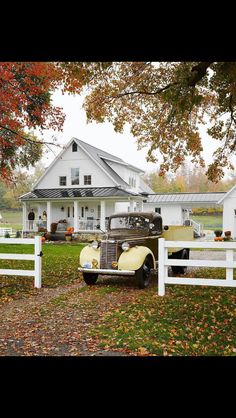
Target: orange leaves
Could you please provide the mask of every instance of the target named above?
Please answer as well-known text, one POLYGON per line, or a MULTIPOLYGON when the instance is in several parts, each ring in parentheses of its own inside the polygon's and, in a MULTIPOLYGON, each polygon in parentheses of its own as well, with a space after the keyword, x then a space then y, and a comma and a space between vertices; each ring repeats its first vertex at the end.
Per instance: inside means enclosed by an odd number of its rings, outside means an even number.
POLYGON ((66 63, 62 64, 50 62, 0 62, 0 158, 1 162, 0 167, 0 174, 3 178, 10 177, 16 166, 28 167, 29 164, 33 164, 41 158, 40 147, 37 147, 37 137, 32 148, 32 138, 23 132, 25 128, 32 129, 38 128, 47 129, 62 130, 64 122, 65 116, 62 112, 62 109, 54 106, 51 101, 51 94, 57 87, 62 88, 64 82, 64 91, 74 92, 79 92, 82 84, 80 79, 76 75, 74 71, 74 65, 70 66, 66 63))

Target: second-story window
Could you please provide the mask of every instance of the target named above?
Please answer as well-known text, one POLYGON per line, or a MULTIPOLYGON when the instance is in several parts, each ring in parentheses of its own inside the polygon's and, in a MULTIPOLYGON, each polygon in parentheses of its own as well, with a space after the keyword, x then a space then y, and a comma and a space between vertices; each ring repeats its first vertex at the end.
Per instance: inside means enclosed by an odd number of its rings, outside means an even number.
POLYGON ((71 184, 74 185, 79 185, 79 168, 71 168, 71 184))
POLYGON ((59 179, 59 185, 62 186, 66 186, 66 176, 60 176, 59 179))
POLYGON ((84 185, 91 185, 91 175, 85 175, 84 178, 84 185))

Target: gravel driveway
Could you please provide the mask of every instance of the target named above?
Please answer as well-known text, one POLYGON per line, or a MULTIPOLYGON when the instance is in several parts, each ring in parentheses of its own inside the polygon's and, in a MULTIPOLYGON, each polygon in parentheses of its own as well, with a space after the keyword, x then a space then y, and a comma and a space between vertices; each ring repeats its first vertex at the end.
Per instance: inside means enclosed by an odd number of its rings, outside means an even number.
MULTIPOLYGON (((190 259, 215 260, 225 260, 226 258, 226 252, 224 251, 210 251, 212 250, 196 251, 190 250, 190 259)), ((236 260, 236 252, 234 252, 234 260, 236 260)))

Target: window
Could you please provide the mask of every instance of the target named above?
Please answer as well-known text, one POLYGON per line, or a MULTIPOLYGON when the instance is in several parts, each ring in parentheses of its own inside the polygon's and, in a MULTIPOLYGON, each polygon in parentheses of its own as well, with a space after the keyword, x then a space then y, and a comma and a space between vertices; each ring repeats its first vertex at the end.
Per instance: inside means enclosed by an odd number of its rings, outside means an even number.
POLYGON ((155 211, 155 212, 161 214, 161 208, 157 208, 156 206, 155 211))
POLYGON ((79 183, 79 168, 71 168, 71 184, 74 185, 78 185, 79 183))
POLYGON ((59 185, 62 186, 66 186, 66 176, 60 176, 59 179, 59 185))
POLYGON ((91 175, 85 175, 84 178, 84 185, 91 185, 91 175))
POLYGON ((129 179, 129 184, 130 186, 135 188, 136 186, 136 177, 134 176, 130 176, 129 179))
POLYGON ((77 152, 77 144, 74 142, 73 141, 72 148, 72 152, 77 152))
POLYGON ((84 207, 81 207, 81 218, 84 218, 84 207))
POLYGON ((67 210, 67 215, 69 219, 70 216, 70 207, 68 207, 67 210))

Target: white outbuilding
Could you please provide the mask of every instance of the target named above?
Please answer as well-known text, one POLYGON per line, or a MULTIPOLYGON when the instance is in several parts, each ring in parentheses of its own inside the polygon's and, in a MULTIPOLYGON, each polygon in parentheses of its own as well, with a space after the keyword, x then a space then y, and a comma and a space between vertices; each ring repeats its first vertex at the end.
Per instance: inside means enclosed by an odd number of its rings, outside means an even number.
POLYGON ((227 231, 227 230, 231 231, 231 236, 236 239, 236 186, 235 184, 228 192, 224 194, 220 200, 217 203, 223 205, 223 231, 227 231))

